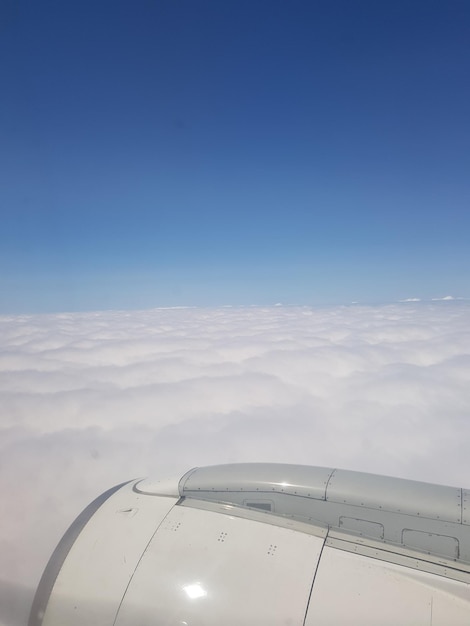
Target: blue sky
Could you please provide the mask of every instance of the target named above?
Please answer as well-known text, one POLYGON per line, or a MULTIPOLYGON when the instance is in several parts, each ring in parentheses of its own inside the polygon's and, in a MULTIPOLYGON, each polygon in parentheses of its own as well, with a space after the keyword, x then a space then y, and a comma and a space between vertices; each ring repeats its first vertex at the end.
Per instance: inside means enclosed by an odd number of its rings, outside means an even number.
POLYGON ((393 300, 407 297, 470 296, 470 4, 465 1, 310 1, 93 1, 72 2, 2 2, 0 12, 0 313, 194 305, 295 303, 315 305, 393 300))

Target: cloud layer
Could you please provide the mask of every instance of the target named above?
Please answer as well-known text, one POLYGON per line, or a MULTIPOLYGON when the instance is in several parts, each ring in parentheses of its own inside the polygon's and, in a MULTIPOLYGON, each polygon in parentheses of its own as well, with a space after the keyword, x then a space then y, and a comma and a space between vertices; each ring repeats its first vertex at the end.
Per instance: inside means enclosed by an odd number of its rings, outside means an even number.
POLYGON ((0 579, 34 587, 50 554, 68 524, 88 502, 111 485, 138 476, 181 473, 195 465, 243 461, 274 461, 343 467, 466 487, 470 486, 468 443, 470 436, 470 306, 467 302, 449 301, 427 303, 413 301, 381 307, 356 306, 319 309, 300 307, 187 309, 2 317, 0 323, 0 491, 8 510, 0 529, 0 579))

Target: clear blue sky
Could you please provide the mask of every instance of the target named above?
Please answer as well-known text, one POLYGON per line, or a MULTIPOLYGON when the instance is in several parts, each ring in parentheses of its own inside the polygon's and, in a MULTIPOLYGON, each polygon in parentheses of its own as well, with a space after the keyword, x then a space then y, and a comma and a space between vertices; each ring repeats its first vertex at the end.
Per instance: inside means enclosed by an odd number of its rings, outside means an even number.
POLYGON ((470 294, 470 2, 464 0, 322 1, 268 0, 8 1, 0 2, 0 313, 190 305, 294 303, 319 304, 470 294))

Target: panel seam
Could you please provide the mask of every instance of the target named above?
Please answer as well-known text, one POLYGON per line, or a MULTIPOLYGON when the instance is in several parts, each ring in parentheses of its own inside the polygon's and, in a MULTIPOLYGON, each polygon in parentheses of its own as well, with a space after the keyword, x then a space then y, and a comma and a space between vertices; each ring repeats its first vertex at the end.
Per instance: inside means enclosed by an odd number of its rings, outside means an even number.
POLYGON ((177 503, 175 503, 167 512, 158 525, 148 542, 139 559, 138 560, 133 572, 127 584, 121 599, 118 607, 116 611, 115 617, 113 621, 113 626, 115 626, 122 604, 136 572, 139 566, 141 561, 146 553, 150 545, 161 526, 165 521, 172 510, 177 503))
POLYGON ((331 480, 333 476, 337 470, 337 468, 334 468, 329 476, 325 487, 324 500, 327 501, 327 491, 331 480))
POLYGON ((329 529, 321 547, 320 552, 315 569, 312 580, 312 582, 309 593, 303 621, 302 626, 305 626, 308 614, 311 598, 315 581, 320 563, 325 545, 326 545, 326 541, 328 537, 329 529))

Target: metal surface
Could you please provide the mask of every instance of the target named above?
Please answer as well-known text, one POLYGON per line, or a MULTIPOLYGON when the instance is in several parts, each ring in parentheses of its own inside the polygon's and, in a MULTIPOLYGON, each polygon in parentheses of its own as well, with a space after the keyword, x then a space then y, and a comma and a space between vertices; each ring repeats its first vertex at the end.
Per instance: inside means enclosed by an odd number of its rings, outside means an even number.
POLYGON ((326 626, 344 624, 351 626, 428 626, 470 626, 470 559, 469 490, 331 469, 289 465, 245 464, 192 469, 180 479, 135 481, 105 493, 81 514, 59 545, 40 583, 29 626, 148 626, 161 623, 188 626, 283 624, 294 626, 326 626))
POLYGON ((294 519, 281 516, 273 515, 267 512, 254 509, 249 509, 224 503, 213 502, 209 501, 186 498, 178 502, 178 507, 184 507, 216 512, 231 516, 260 522, 264 524, 276 526, 289 529, 306 534, 310 534, 325 539, 328 533, 328 528, 324 525, 315 525, 299 521, 294 519))
POLYGON ((258 508, 263 501, 270 504, 270 510, 276 515, 288 516, 298 520, 351 531, 360 535, 383 539, 387 543, 405 545, 434 554, 470 563, 470 533, 462 521, 462 511, 468 511, 469 505, 468 491, 458 488, 350 471, 304 466, 265 464, 218 465, 193 469, 180 480, 179 493, 185 497, 230 503, 234 505, 258 508))
POLYGON ((346 624, 356 626, 456 626, 468 626, 470 622, 470 598, 469 585, 440 576, 326 546, 323 551, 311 597, 305 626, 328 626, 346 624))
POLYGON ((272 626, 288 624, 301 626, 306 612, 313 576, 323 543, 321 538, 278 527, 215 512, 175 506, 153 538, 140 563, 126 594, 117 618, 116 626, 150 626, 156 624, 187 624, 193 626, 232 626, 266 624, 272 626))
POLYGON ((175 478, 171 478, 158 480, 152 479, 144 479, 137 482, 134 486, 134 490, 139 493, 151 495, 169 496, 179 498, 179 477, 175 478))
POLYGON ((470 490, 464 489, 462 491, 462 510, 463 508, 462 516, 462 520, 463 524, 470 525, 470 490))
POLYGON ((326 539, 325 545, 342 551, 364 556, 383 562, 396 564, 407 568, 435 574, 439 576, 464 583, 470 587, 470 565, 457 561, 420 552, 409 547, 391 545, 384 542, 356 536, 329 529, 326 539))
POLYGON ((182 478, 180 482, 180 495, 185 496, 203 492, 224 492, 281 493, 298 496, 324 500, 329 478, 333 470, 328 468, 291 465, 247 463, 243 464, 223 465, 199 468, 193 470, 182 478))
POLYGON ((371 474, 341 470, 335 470, 330 479, 325 500, 338 503, 381 510, 457 523, 461 523, 461 489, 457 488, 371 474))
POLYGON ((99 508, 103 505, 106 500, 127 483, 116 486, 103 493, 85 508, 68 529, 57 546, 49 560, 40 581, 33 601, 28 623, 28 626, 40 626, 42 622, 50 596, 58 575, 70 550, 81 532, 86 525, 99 508))
POLYGON ((176 498, 143 496, 134 492, 131 483, 122 488, 104 502, 86 525, 73 544, 55 582, 42 622, 44 626, 53 625, 57 626, 112 625, 125 592, 145 548, 161 522, 176 502, 176 498))

